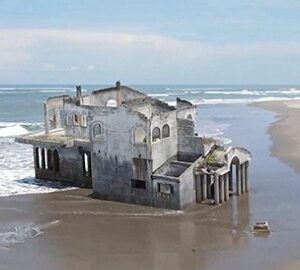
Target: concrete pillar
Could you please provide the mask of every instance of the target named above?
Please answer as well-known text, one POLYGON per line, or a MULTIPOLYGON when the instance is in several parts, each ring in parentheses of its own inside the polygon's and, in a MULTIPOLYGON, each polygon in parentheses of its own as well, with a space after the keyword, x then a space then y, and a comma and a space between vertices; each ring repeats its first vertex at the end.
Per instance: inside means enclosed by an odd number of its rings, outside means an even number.
POLYGON ((246 180, 245 181, 246 172, 245 174, 246 166, 244 162, 242 165, 241 163, 241 190, 242 194, 246 192, 246 186, 245 188, 246 180))
POLYGON ((196 201, 197 203, 201 203, 202 197, 202 179, 203 175, 199 175, 201 174, 193 176, 195 177, 195 181, 196 195, 196 201))
POLYGON ((233 189, 233 166, 231 163, 229 174, 229 191, 231 191, 232 193, 233 189))
POLYGON ((219 178, 219 185, 220 199, 220 203, 223 203, 224 201, 224 196, 225 198, 224 193, 224 175, 220 175, 219 178))
POLYGON ((203 174, 202 177, 202 201, 206 200, 207 198, 207 174, 203 174))
POLYGON ((249 191, 248 172, 249 165, 249 161, 246 161, 245 166, 245 192, 248 192, 249 191))
POLYGON ((239 195, 241 194, 241 167, 240 165, 236 165, 236 194, 239 195))
POLYGON ((229 173, 226 173, 224 177, 224 200, 227 201, 229 200, 229 173))
POLYGON ((218 205, 220 202, 219 186, 219 177, 216 175, 213 176, 214 180, 213 178, 214 182, 214 200, 216 205, 218 205))

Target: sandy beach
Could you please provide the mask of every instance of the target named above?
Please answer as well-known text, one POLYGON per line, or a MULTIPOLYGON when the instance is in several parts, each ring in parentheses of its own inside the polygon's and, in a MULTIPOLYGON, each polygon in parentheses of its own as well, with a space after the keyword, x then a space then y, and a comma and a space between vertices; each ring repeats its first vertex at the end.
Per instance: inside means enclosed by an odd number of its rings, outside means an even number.
POLYGON ((277 157, 298 169, 299 160, 295 154, 297 128, 293 127, 298 115, 298 103, 277 103, 261 104, 252 106, 242 105, 217 107, 221 113, 216 114, 222 123, 227 119, 231 119, 232 124, 225 135, 232 139, 234 143, 247 146, 253 154, 250 173, 251 177, 249 195, 239 197, 233 196, 227 204, 220 206, 214 206, 199 204, 182 211, 175 211, 97 200, 90 197, 91 189, 80 189, 43 194, 21 195, 0 198, 0 270, 81 269, 124 269, 128 270, 155 269, 177 270, 182 269, 228 270, 237 269, 280 269, 295 270, 299 268, 300 233, 299 192, 300 188, 299 175, 292 169, 280 161, 277 157), (267 236, 254 236, 251 231, 251 226, 258 220, 267 220, 271 226, 271 234, 267 236), (278 115, 282 114, 283 118, 276 118, 270 110, 276 111, 278 115), (224 111, 230 116, 224 120, 224 111), (293 155, 288 151, 287 146, 291 147, 293 155), (271 148, 273 155, 269 156, 271 148))
POLYGON ((272 141, 272 145, 271 150, 272 155, 278 158, 282 161, 290 166, 299 173, 300 171, 300 136, 299 138, 300 130, 299 120, 300 118, 300 101, 274 101, 268 102, 255 103, 251 105, 254 106, 272 111, 277 114, 277 120, 269 126, 269 133, 271 137, 272 141))

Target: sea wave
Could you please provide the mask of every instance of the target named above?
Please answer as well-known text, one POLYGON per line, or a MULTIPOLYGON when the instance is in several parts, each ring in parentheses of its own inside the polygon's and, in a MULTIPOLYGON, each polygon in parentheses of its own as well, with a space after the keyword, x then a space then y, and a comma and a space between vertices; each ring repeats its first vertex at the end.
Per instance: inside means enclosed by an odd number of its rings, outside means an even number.
MULTIPOLYGON (((276 101, 283 101, 296 100, 300 100, 300 97, 292 97, 294 98, 287 97, 283 97, 269 96, 271 97, 251 98, 247 98, 249 99, 244 98, 243 100, 243 98, 237 99, 239 98, 233 99, 224 99, 220 98, 212 99, 204 99, 206 98, 200 99, 196 99, 190 100, 194 105, 213 104, 246 104, 256 102, 276 101)), ((169 105, 173 104, 173 102, 168 102, 169 105)))
POLYGON ((166 93, 154 93, 152 94, 148 94, 148 96, 155 97, 167 97, 170 95, 166 93))
POLYGON ((214 95, 255 95, 259 96, 261 95, 265 95, 265 92, 261 91, 254 90, 242 89, 244 90, 234 91, 205 91, 205 94, 214 95))
POLYGON ((0 137, 10 137, 24 135, 28 133, 40 130, 43 128, 43 123, 36 123, 16 122, 0 122, 0 137))

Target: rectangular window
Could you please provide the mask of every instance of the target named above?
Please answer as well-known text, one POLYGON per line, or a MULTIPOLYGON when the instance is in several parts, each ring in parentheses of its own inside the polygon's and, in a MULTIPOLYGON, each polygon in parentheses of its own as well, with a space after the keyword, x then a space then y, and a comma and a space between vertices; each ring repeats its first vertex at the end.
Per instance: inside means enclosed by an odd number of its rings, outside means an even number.
POLYGON ((142 180, 135 179, 131 179, 131 187, 133 188, 142 189, 146 189, 146 181, 142 180))
POLYGON ((168 194, 172 194, 174 191, 174 189, 172 185, 168 184, 161 183, 157 183, 157 190, 159 193, 168 194))

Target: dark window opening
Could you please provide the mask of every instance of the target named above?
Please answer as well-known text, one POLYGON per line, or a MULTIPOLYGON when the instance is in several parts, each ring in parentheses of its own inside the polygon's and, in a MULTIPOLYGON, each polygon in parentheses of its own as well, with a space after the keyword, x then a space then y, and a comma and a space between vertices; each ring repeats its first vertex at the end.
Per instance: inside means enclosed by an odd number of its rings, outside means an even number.
POLYGON ((142 189, 146 189, 146 181, 142 180, 135 179, 131 179, 131 187, 133 188, 142 189))
POLYGON ((174 190, 174 189, 173 185, 161 183, 157 183, 157 190, 159 193, 168 194, 173 194, 174 190))
POLYGON ((162 128, 162 138, 165 138, 170 137, 170 128, 168 124, 165 124, 162 128))
POLYGON ((73 124, 75 125, 79 125, 79 118, 78 114, 75 113, 73 116, 73 124))
POLYGON ((159 128, 157 127, 155 127, 152 131, 152 141, 154 142, 160 140, 161 136, 161 133, 159 128))
POLYGON ((93 137, 97 137, 102 134, 102 128, 100 124, 98 123, 96 123, 93 128, 93 137))
POLYGON ((49 170, 53 170, 52 154, 52 152, 49 148, 47 151, 47 160, 48 168, 49 170))
POLYGON ((35 164, 36 168, 40 168, 41 166, 40 161, 41 163, 40 156, 40 150, 37 146, 37 148, 35 148, 35 151, 36 165, 35 164))
POLYGON ((57 150, 54 150, 53 153, 54 168, 54 170, 57 172, 59 172, 59 155, 57 150))

